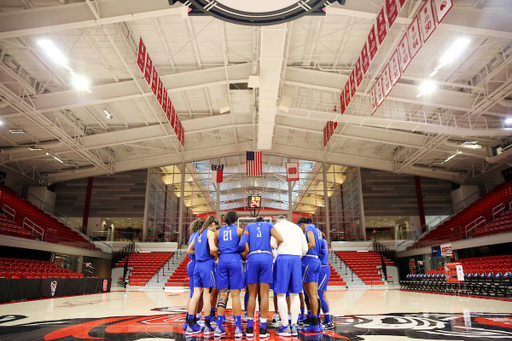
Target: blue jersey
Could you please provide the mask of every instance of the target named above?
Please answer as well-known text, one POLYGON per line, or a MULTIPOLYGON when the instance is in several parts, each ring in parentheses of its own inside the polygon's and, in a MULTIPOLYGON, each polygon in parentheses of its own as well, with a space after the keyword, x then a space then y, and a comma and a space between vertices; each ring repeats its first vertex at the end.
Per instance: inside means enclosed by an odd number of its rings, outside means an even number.
POLYGON ((306 239, 309 243, 308 231, 310 231, 313 233, 315 240, 315 247, 309 249, 307 253, 308 255, 312 255, 319 256, 321 252, 321 248, 322 248, 321 242, 323 238, 321 232, 315 225, 311 224, 308 224, 305 229, 306 239))
POLYGON ((205 229, 201 234, 197 233, 194 238, 194 240, 195 256, 196 260, 200 262, 210 260, 215 258, 210 254, 210 249, 208 241, 207 234, 209 230, 205 229))
POLYGON ((255 223, 247 224, 246 230, 249 234, 249 248, 250 252, 259 251, 266 251, 270 254, 272 254, 271 244, 270 246, 271 235, 270 230, 275 227, 271 223, 265 222, 259 222, 255 223))
POLYGON ((226 225, 221 227, 218 234, 218 245, 220 254, 223 255, 233 253, 239 253, 238 248, 239 241, 239 237, 237 233, 237 227, 234 225, 226 225))
MULTIPOLYGON (((197 232, 195 232, 190 236, 188 244, 190 245, 194 239, 197 234, 197 232)), ((187 254, 189 255, 189 259, 192 261, 196 260, 195 259, 195 254, 187 254)))
POLYGON ((328 245, 327 241, 324 239, 322 239, 321 244, 322 242, 322 247, 320 256, 320 260, 322 265, 328 265, 329 252, 328 245))

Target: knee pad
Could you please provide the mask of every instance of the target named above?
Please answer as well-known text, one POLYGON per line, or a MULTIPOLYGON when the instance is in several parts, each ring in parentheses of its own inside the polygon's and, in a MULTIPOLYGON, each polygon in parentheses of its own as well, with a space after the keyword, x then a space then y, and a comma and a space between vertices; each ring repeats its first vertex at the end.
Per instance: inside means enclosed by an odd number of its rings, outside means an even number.
POLYGON ((217 308, 223 307, 222 308, 226 309, 228 300, 227 298, 223 299, 225 298, 220 298, 218 299, 217 308))

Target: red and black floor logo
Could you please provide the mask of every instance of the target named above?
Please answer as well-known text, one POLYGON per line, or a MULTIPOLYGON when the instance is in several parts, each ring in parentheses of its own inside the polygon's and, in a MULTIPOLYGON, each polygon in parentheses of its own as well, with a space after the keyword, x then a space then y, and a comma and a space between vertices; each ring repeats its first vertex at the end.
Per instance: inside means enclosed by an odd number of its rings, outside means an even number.
MULTIPOLYGON (((335 329, 318 334, 309 334, 299 333, 299 340, 304 341, 366 340, 367 336, 396 336, 414 339, 471 340, 512 340, 512 314, 470 313, 464 314, 434 313, 394 313, 382 315, 355 315, 334 317, 335 329)), ((168 308, 157 309, 163 314, 148 316, 123 316, 87 319, 74 319, 34 322, 9 326, 4 323, 21 322, 27 316, 13 315, 0 316, 0 337, 2 341, 42 340, 49 341, 101 340, 110 341, 132 341, 151 338, 173 339, 177 341, 202 341, 208 339, 202 336, 189 337, 184 335, 182 328, 186 315, 182 309, 168 308)), ((227 333, 220 341, 234 341, 234 327, 229 311, 227 317, 228 322, 224 325, 227 333)), ((275 335, 275 329, 269 329, 271 341, 284 339, 275 335)))

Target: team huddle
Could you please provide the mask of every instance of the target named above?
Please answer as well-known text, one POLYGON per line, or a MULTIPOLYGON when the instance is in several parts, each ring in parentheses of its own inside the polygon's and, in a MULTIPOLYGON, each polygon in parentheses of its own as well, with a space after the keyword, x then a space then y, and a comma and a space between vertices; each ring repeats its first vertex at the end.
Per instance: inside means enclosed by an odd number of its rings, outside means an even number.
POLYGON ((310 333, 320 333, 325 329, 331 329, 335 327, 330 319, 328 303, 324 295, 330 275, 328 243, 322 233, 309 218, 300 218, 297 225, 286 220, 285 216, 278 216, 275 225, 258 218, 243 229, 236 226, 238 215, 235 211, 229 211, 224 218, 225 225, 221 227, 215 216, 210 216, 204 221, 197 219, 190 226, 191 235, 188 250, 190 261, 187 267, 190 283, 191 292, 187 310, 187 319, 183 328, 187 335, 202 333, 219 337, 225 334, 223 326, 229 294, 232 300, 232 311, 235 324, 235 337, 254 337, 254 321, 256 302, 259 301, 259 338, 269 337, 267 326, 269 306, 269 291, 273 288, 275 313, 271 322, 274 327, 280 327, 276 333, 280 336, 298 336, 298 329, 310 333), (242 328, 242 312, 240 298, 240 290, 244 288, 247 323, 245 333, 242 328), (324 314, 324 323, 320 317, 320 306, 324 314), (200 320, 204 310, 204 323, 200 320), (307 306, 307 318, 304 312, 307 306))

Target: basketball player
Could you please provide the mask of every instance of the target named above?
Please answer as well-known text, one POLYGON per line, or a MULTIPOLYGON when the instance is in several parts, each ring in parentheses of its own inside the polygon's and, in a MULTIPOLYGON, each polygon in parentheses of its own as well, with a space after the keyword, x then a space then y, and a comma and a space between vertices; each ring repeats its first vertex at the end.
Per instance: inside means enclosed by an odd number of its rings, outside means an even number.
POLYGON ((306 293, 309 299, 309 303, 311 311, 311 317, 309 326, 306 327, 302 330, 309 333, 319 333, 323 331, 318 312, 319 305, 318 302, 318 280, 321 268, 321 263, 318 257, 321 251, 321 240, 323 239, 320 231, 313 224, 309 224, 307 218, 301 217, 298 222, 298 224, 304 232, 305 234, 309 249, 306 254, 302 259, 302 277, 306 293))
POLYGON ((277 221, 275 228, 284 241, 278 247, 276 238, 272 238, 271 243, 272 247, 277 249, 277 255, 274 266, 274 292, 278 297, 278 307, 282 322, 282 327, 277 332, 277 336, 298 336, 297 327, 297 321, 300 310, 300 304, 298 294, 302 291, 301 274, 301 258, 308 250, 308 244, 302 230, 295 224, 286 220, 285 216, 281 215, 277 217, 277 221), (291 328, 288 324, 288 307, 286 297, 286 292, 290 292, 291 328))
POLYGON ((239 248, 241 251, 248 242, 249 248, 249 252, 247 259, 248 270, 246 275, 249 289, 248 314, 246 336, 250 337, 254 337, 253 326, 256 302, 256 297, 258 293, 258 283, 259 285, 260 309, 260 318, 259 339, 271 337, 266 328, 268 315, 269 301, 269 293, 270 285, 273 281, 273 258, 271 244, 270 245, 271 237, 275 238, 278 245, 282 243, 283 239, 271 223, 264 222, 263 218, 259 217, 255 223, 248 224, 246 228, 239 244, 239 248))
POLYGON ((331 271, 328 260, 329 256, 329 250, 327 241, 324 234, 323 236, 321 253, 320 254, 321 268, 318 285, 318 292, 320 300, 320 305, 322 310, 324 314, 324 321, 323 326, 325 330, 335 329, 334 323, 331 321, 329 311, 329 306, 325 293, 330 277, 331 271))
MULTIPOLYGON (((196 262, 194 253, 189 253, 188 255, 190 260, 187 266, 187 273, 189 277, 189 281, 190 295, 187 305, 187 307, 193 295, 194 289, 194 271, 196 262)), ((194 239, 197 234, 197 231, 202 227, 203 221, 200 219, 196 219, 190 224, 189 228, 190 236, 188 244, 190 245, 194 239)), ((196 313, 196 321, 201 319, 201 315, 199 307, 196 307, 196 311, 199 311, 198 317, 196 313)), ((184 322, 183 330, 186 330, 188 325, 187 321, 184 322)), ((199 306, 203 302, 198 302, 199 306)))
POLYGON ((188 253, 195 253, 196 263, 194 273, 194 292, 192 298, 189 303, 187 311, 188 326, 186 330, 186 335, 200 333, 202 329, 195 321, 195 309, 201 295, 203 296, 203 306, 205 322, 204 335, 212 335, 214 331, 210 323, 211 319, 210 312, 211 307, 210 298, 210 292, 211 288, 215 287, 215 280, 216 274, 215 259, 218 255, 218 250, 215 244, 215 231, 217 222, 216 218, 211 214, 205 221, 190 245, 189 244, 188 253))
POLYGON ((233 316, 235 321, 235 338, 239 338, 243 337, 243 333, 241 323, 241 313, 240 290, 244 288, 243 273, 243 264, 242 257, 239 250, 239 244, 243 231, 235 225, 238 219, 238 214, 234 211, 229 211, 224 218, 224 221, 227 225, 221 227, 219 231, 215 234, 215 239, 218 245, 220 255, 217 270, 217 288, 219 291, 217 325, 215 332, 215 337, 226 334, 222 326, 225 319, 225 311, 227 303, 227 293, 231 292, 233 316))

